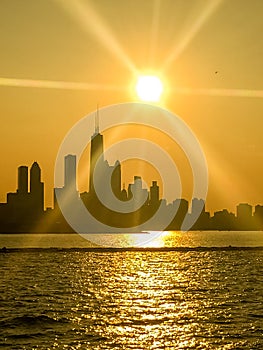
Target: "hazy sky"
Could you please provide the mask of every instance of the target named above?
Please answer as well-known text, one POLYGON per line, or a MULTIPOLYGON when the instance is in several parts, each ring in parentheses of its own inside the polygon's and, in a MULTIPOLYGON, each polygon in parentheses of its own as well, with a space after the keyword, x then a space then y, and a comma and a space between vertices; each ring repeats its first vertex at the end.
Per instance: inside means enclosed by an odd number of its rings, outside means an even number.
POLYGON ((162 105, 182 118, 198 137, 206 156, 209 170, 209 189, 206 208, 213 211, 226 207, 233 210, 238 202, 263 203, 263 144, 262 129, 263 107, 263 20, 263 0, 187 0, 140 1, 98 0, 94 1, 62 0, 0 0, 0 113, 1 119, 0 200, 5 202, 5 193, 16 190, 17 168, 21 164, 30 166, 33 161, 38 161, 42 169, 42 177, 46 185, 47 205, 51 205, 54 163, 59 146, 68 130, 81 118, 96 109, 97 102, 101 106, 138 100, 130 86, 135 80, 135 70, 155 72, 162 75, 167 87, 162 105), (66 85, 60 89, 33 87, 41 84, 41 80, 97 84, 96 89, 65 89, 66 85), (15 86, 11 85, 25 85, 23 79, 39 81, 26 83, 32 87, 15 86))

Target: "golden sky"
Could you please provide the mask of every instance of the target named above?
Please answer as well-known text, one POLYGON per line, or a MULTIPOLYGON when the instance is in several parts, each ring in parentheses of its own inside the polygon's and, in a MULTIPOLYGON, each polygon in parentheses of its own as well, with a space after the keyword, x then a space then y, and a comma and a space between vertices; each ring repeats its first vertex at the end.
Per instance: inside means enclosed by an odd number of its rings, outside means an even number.
POLYGON ((137 97, 131 88, 136 72, 150 71, 163 77, 166 90, 162 106, 181 117, 194 132, 201 144, 207 159, 209 174, 209 188, 206 208, 212 211, 227 208, 233 211, 238 202, 248 202, 254 205, 263 202, 263 144, 262 129, 263 107, 263 43, 262 39, 263 25, 263 0, 151 0, 142 1, 98 0, 94 1, 80 0, 1 0, 0 5, 0 114, 1 118, 0 201, 5 201, 5 194, 16 189, 17 166, 22 165, 31 165, 34 160, 38 161, 42 169, 42 177, 46 185, 46 203, 49 207, 52 202, 53 170, 58 148, 68 130, 84 116, 95 110, 98 102, 101 107, 117 103, 136 101, 137 97))

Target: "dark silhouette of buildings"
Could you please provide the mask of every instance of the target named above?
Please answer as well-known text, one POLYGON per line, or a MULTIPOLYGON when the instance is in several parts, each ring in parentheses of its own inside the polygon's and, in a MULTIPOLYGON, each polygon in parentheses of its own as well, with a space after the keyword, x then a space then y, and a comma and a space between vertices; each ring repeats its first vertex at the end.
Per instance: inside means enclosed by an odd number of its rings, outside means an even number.
POLYGON ((187 200, 183 199, 175 199, 177 200, 173 201, 172 205, 175 209, 176 213, 173 219, 170 224, 169 223, 168 229, 173 230, 180 230, 182 226, 183 222, 187 215, 189 215, 189 205, 187 200))
POLYGON ((7 202, 0 205, 0 213, 1 231, 4 232, 14 231, 23 232, 31 231, 38 223, 44 213, 44 185, 41 181, 41 171, 37 162, 34 162, 30 170, 30 191, 28 191, 28 166, 20 166, 18 169, 18 187, 16 193, 7 193, 7 202))
POLYGON ((254 221, 255 229, 258 230, 263 230, 263 206, 259 205, 256 205, 255 208, 254 214, 253 218, 254 216, 254 221))
POLYGON ((26 195, 28 192, 28 167, 24 166, 20 166, 18 169, 18 186, 17 193, 20 195, 26 195))
MULTIPOLYGON (((172 203, 167 204, 165 199, 160 199, 159 188, 157 181, 152 181, 149 191, 143 187, 141 176, 134 176, 134 182, 125 187, 125 183, 121 188, 121 163, 117 160, 114 165, 109 165, 108 161, 104 159, 104 144, 103 135, 99 132, 98 113, 96 116, 94 133, 91 138, 89 177, 89 191, 79 194, 77 187, 77 164, 75 155, 69 154, 64 158, 64 187, 55 189, 56 195, 61 195, 70 210, 71 203, 82 201, 89 211, 97 220, 113 227, 124 228, 134 227, 146 223, 159 209, 165 219, 167 213, 175 213, 165 228, 171 230, 181 230, 185 222, 194 222, 191 228, 193 230, 263 230, 263 206, 256 204, 254 212, 252 206, 247 203, 240 203, 236 209, 236 215, 225 209, 215 212, 212 217, 205 209, 205 203, 203 199, 193 198, 190 208, 188 201, 182 198, 175 199, 172 203), (119 210, 124 208, 128 210, 119 210)), ((19 166, 18 171, 18 177, 17 192, 7 194, 7 203, 0 203, 0 232, 74 232, 63 216, 57 202, 56 196, 54 194, 54 209, 49 208, 44 211, 44 185, 41 181, 41 170, 37 162, 33 162, 29 172, 27 166, 19 166)), ((161 219, 160 222, 151 222, 147 228, 149 230, 156 230, 163 229, 163 223, 161 219)))
POLYGON ((245 230, 250 228, 253 224, 252 217, 252 206, 247 203, 240 203, 237 207, 237 224, 238 226, 242 226, 245 230))
POLYGON ((112 227, 123 228, 135 227, 147 221, 152 215, 154 204, 157 200, 157 208, 159 203, 159 189, 156 182, 152 191, 152 199, 150 203, 148 191, 142 187, 142 181, 140 176, 134 176, 134 183, 128 185, 127 192, 125 187, 121 188, 121 163, 117 160, 113 166, 109 165, 108 161, 104 159, 104 144, 103 135, 99 132, 98 117, 97 113, 95 124, 95 131, 91 138, 90 159, 89 188, 89 192, 85 192, 79 195, 81 199, 91 214, 100 222, 112 227), (124 205, 130 209, 124 212, 121 210, 124 205), (155 190, 155 197, 153 194, 155 190))
POLYGON ((217 230, 215 229, 228 230, 235 230, 236 224, 236 218, 234 214, 233 213, 229 213, 226 209, 223 209, 223 210, 215 212, 213 217, 211 219, 211 228, 217 230))
POLYGON ((64 176, 65 182, 64 186, 70 191, 72 192, 76 192, 77 191, 76 186, 77 181, 76 178, 76 156, 70 154, 65 157, 65 163, 64 176))
POLYGON ((34 162, 30 170, 30 190, 31 204, 34 209, 33 210, 37 215, 41 215, 43 213, 44 209, 44 185, 42 181, 41 183, 41 170, 37 162, 34 162))

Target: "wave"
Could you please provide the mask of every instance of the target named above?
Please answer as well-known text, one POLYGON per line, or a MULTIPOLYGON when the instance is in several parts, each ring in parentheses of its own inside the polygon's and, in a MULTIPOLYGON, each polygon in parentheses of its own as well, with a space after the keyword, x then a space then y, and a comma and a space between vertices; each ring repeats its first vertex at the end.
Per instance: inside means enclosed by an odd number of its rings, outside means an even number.
POLYGON ((28 326, 45 327, 53 326, 55 324, 61 324, 68 323, 68 320, 65 318, 56 319, 45 315, 40 315, 34 316, 28 315, 24 315, 22 316, 15 317, 13 318, 9 318, 0 322, 0 327, 7 326, 17 327, 21 326, 26 327, 28 326))

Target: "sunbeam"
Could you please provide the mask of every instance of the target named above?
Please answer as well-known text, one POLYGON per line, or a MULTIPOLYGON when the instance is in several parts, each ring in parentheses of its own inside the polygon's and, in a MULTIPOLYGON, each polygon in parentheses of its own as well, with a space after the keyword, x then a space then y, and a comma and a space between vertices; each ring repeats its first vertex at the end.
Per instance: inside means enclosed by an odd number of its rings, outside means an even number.
POLYGON ((212 96, 233 97, 247 97, 262 98, 263 96, 263 90, 240 89, 202 89, 182 88, 173 88, 170 92, 175 93, 187 95, 197 95, 212 96))
POLYGON ((137 71, 136 67, 128 56, 124 51, 117 40, 114 35, 94 9, 88 1, 78 0, 70 1, 60 0, 56 0, 72 17, 74 17, 86 32, 94 34, 98 38, 100 42, 107 50, 121 61, 130 71, 136 75, 137 71))
POLYGON ((159 27, 160 13, 161 1, 159 0, 154 0, 153 5, 152 23, 151 32, 150 42, 149 55, 149 62, 150 66, 154 64, 156 62, 154 62, 157 46, 158 35, 159 27))
POLYGON ((20 87, 37 88, 59 89, 70 90, 97 90, 122 91, 124 87, 120 86, 114 85, 83 83, 78 82, 56 81, 42 80, 24 79, 8 78, 0 77, 0 86, 20 87))
POLYGON ((210 179, 211 180, 218 185, 214 187, 214 193, 220 202, 224 203, 226 209, 231 207, 231 199, 234 198, 238 200, 241 196, 241 194, 247 195, 248 188, 246 180, 242 175, 237 172, 232 162, 227 161, 219 152, 212 148, 211 143, 208 146, 209 152, 208 150, 209 162, 210 166, 209 167, 210 179), (239 181, 235 181, 234 179, 239 179, 239 181), (229 197, 229 193, 231 193, 231 198, 229 197), (224 188, 224 191, 221 189, 224 188))
POLYGON ((223 1, 224 0, 214 0, 212 1, 208 1, 208 3, 207 7, 203 10, 201 14, 196 20, 185 34, 181 42, 175 44, 167 58, 164 62, 162 68, 163 71, 166 71, 170 66, 183 52, 196 35, 200 30, 204 24, 211 16, 216 10, 223 1))

